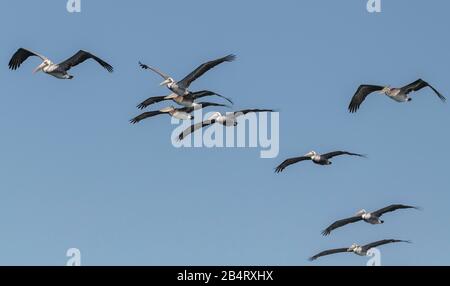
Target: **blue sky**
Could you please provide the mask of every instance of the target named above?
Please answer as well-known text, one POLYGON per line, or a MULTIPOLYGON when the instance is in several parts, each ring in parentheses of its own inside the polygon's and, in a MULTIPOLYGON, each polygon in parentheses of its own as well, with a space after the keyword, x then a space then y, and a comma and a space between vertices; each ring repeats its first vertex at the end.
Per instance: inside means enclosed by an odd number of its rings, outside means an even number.
POLYGON ((0 155, 0 227, 0 265, 65 265, 65 250, 74 247, 81 249, 83 265, 365 265, 367 259, 351 255, 330 256, 311 264, 306 258, 321 250, 389 238, 410 239, 412 245, 389 245, 381 248, 383 265, 449 265, 450 232, 447 208, 450 200, 448 160, 450 110, 429 90, 421 90, 409 104, 398 104, 382 96, 371 96, 356 115, 347 114, 347 104, 360 83, 404 85, 420 77, 428 81, 445 95, 450 96, 448 53, 450 46, 448 36, 450 3, 446 1, 384 0, 382 14, 367 14, 365 0, 339 1, 206 1, 83 1, 81 14, 67 14, 64 1, 2 1, 0 12, 1 54, 0 155), (139 60, 158 67, 180 79, 200 63, 230 53, 238 54, 238 60, 215 69, 194 83, 192 89, 211 89, 234 99, 236 109, 252 107, 275 108, 280 111, 280 156, 275 159, 260 159, 258 149, 175 149, 170 142, 171 127, 169 118, 155 118, 132 127, 127 121, 137 114, 136 104, 150 96, 167 94, 167 90, 158 86, 160 79, 137 68, 139 60), (76 76, 72 81, 58 80, 43 74, 32 75, 31 70, 40 63, 33 58, 15 72, 8 71, 7 62, 19 46, 34 49, 57 61, 65 59, 80 49, 91 51, 112 64, 116 71, 111 75, 94 63, 81 64, 70 72, 76 76), (373 210, 392 203, 420 205, 424 211, 401 211, 385 216, 385 225, 373 227, 362 223, 341 229, 325 239, 319 234, 331 221, 351 215, 362 208, 373 210), (279 176, 273 173, 273 168, 287 157, 301 155, 311 150, 326 152, 340 149, 369 154, 369 159, 336 158, 331 168, 309 164, 295 165, 279 176))

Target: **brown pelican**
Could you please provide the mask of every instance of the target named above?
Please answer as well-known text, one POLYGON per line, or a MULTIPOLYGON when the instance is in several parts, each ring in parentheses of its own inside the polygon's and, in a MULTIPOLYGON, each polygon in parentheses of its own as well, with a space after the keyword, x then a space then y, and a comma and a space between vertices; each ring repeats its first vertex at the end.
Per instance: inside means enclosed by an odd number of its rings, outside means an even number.
POLYGON ((303 161, 307 160, 311 160, 314 163, 320 165, 331 165, 332 163, 330 159, 336 156, 345 155, 357 156, 362 157, 367 157, 364 155, 342 151, 338 151, 320 155, 314 151, 311 151, 303 156, 294 158, 291 158, 286 160, 278 166, 275 170, 276 174, 281 172, 287 167, 290 165, 303 161))
POLYGON ((321 252, 313 256, 308 260, 312 261, 315 260, 320 257, 338 253, 354 253, 360 256, 366 256, 368 251, 373 248, 383 245, 393 243, 403 242, 407 243, 411 243, 410 241, 391 239, 384 239, 386 240, 382 240, 365 245, 361 246, 357 244, 353 244, 348 248, 346 248, 332 249, 321 252))
POLYGON ((351 113, 353 113, 357 111, 362 103, 368 95, 374 92, 378 92, 386 95, 390 98, 398 102, 408 102, 413 99, 408 95, 412 92, 418 91, 426 87, 430 87, 444 103, 447 99, 441 94, 433 87, 422 79, 418 79, 418 80, 412 83, 400 88, 393 88, 389 86, 384 87, 375 85, 361 85, 356 92, 351 101, 348 108, 351 113))
POLYGON ((325 236, 329 235, 333 230, 351 223, 354 223, 360 221, 365 221, 365 222, 373 225, 378 224, 382 224, 385 222, 379 218, 386 213, 395 211, 401 209, 418 209, 417 207, 405 205, 398 204, 394 204, 387 207, 378 210, 373 212, 368 212, 364 209, 358 212, 355 216, 337 221, 332 224, 321 233, 325 236))
POLYGON ((138 105, 137 108, 142 109, 147 107, 152 104, 168 100, 171 100, 183 106, 187 107, 191 107, 195 104, 195 100, 203 97, 212 96, 217 96, 223 98, 229 102, 229 103, 234 104, 231 100, 223 96, 213 92, 205 90, 197 92, 190 92, 184 96, 180 96, 174 93, 167 96, 162 96, 152 97, 147 99, 138 105))
POLYGON ((177 138, 181 141, 190 134, 194 132, 199 129, 212 125, 216 123, 221 124, 225 126, 237 126, 237 118, 244 115, 248 113, 265 112, 275 112, 271 109, 247 109, 223 115, 218 112, 213 113, 208 119, 202 122, 193 125, 183 131, 177 138))
POLYGON ((211 106, 217 106, 228 107, 227 105, 215 103, 205 102, 200 103, 196 103, 190 107, 176 108, 172 106, 162 109, 158 111, 152 111, 143 113, 129 121, 133 124, 135 124, 147 118, 148 118, 163 114, 167 114, 175 118, 182 120, 190 120, 194 118, 191 114, 193 111, 211 106))
POLYGON ((199 78, 208 71, 221 63, 235 61, 236 56, 231 54, 222 58, 207 62, 201 65, 196 69, 180 81, 176 81, 171 77, 162 72, 157 69, 141 63, 140 61, 139 64, 143 69, 148 69, 160 75, 165 80, 159 85, 166 86, 173 92, 180 96, 187 95, 189 93, 188 89, 192 82, 199 78))
POLYGON ((42 71, 59 79, 71 79, 74 77, 67 73, 71 68, 89 59, 93 59, 110 72, 113 72, 113 67, 101 59, 90 53, 85 51, 81 50, 70 58, 58 64, 54 64, 51 60, 46 57, 32 51, 26 49, 20 48, 12 57, 9 63, 9 67, 11 70, 15 70, 21 66, 21 64, 31 56, 36 56, 42 59, 43 61, 34 71, 34 73, 42 71))

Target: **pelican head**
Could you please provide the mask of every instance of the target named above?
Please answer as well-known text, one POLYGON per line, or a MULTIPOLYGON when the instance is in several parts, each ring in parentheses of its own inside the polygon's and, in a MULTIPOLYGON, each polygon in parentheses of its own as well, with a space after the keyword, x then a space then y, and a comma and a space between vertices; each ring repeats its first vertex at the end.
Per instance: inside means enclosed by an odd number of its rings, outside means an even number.
POLYGON ((368 213, 367 212, 365 209, 363 209, 359 211, 356 213, 356 216, 361 216, 368 213))
POLYGON ((42 70, 46 67, 52 64, 51 63, 49 60, 45 60, 32 72, 35 73, 36 73, 42 70))
POLYGON ((313 157, 317 155, 317 152, 313 151, 311 151, 306 154, 304 155, 307 157, 313 157))
POLYGON ((159 111, 161 112, 168 113, 173 111, 176 109, 172 106, 171 106, 164 108, 159 111))
POLYGON ((358 244, 354 243, 347 249, 348 252, 352 252, 358 248, 360 246, 358 244))
POLYGON ((392 89, 391 86, 387 86, 383 88, 379 93, 384 94, 389 94, 387 93, 391 92, 392 89))
POLYGON ((175 82, 173 78, 170 77, 168 78, 162 82, 161 81, 160 86, 166 86, 170 88, 175 82))

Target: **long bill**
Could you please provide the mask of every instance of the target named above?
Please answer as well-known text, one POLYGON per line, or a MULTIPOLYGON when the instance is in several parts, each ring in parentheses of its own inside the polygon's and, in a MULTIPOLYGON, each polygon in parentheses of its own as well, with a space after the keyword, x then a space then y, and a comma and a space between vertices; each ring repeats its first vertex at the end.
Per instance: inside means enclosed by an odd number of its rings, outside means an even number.
POLYGON ((33 72, 33 74, 34 74, 40 71, 46 66, 45 62, 41 63, 33 72))

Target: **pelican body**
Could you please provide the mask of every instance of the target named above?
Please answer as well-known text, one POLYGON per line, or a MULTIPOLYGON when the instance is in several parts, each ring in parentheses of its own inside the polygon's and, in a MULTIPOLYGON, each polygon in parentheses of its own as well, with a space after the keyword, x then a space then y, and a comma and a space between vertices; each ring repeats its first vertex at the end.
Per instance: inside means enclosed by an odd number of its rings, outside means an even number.
POLYGON ((181 133, 179 134, 178 139, 180 141, 187 137, 190 134, 198 130, 209 126, 215 124, 220 124, 227 127, 234 126, 238 126, 238 118, 245 115, 249 113, 268 112, 272 112, 275 110, 269 109, 246 109, 224 115, 218 112, 213 113, 208 119, 190 126, 181 133))
POLYGON ((343 226, 361 221, 374 225, 382 224, 385 222, 380 218, 386 213, 393 212, 397 210, 404 209, 419 209, 418 207, 400 204, 394 204, 372 212, 368 212, 364 209, 356 213, 354 216, 336 221, 326 228, 322 233, 322 235, 326 236, 330 234, 334 230, 343 226))
POLYGON ((359 245, 355 243, 350 246, 351 247, 345 248, 340 248, 323 251, 313 256, 308 260, 313 261, 321 257, 339 253, 353 253, 359 256, 367 256, 369 250, 373 248, 392 243, 399 243, 401 242, 406 243, 410 243, 410 241, 393 239, 386 239, 363 245, 359 245))
POLYGON ((378 224, 382 224, 385 222, 379 218, 381 217, 376 215, 376 214, 368 212, 364 209, 357 213, 357 215, 361 215, 362 220, 366 222, 367 223, 374 225, 378 224))
POLYGON ((304 156, 309 157, 310 157, 313 163, 320 165, 330 165, 333 163, 326 157, 321 155, 314 151, 311 151, 304 156))
POLYGON ((446 98, 437 90, 427 82, 421 79, 419 79, 405 86, 398 88, 394 88, 389 86, 369 85, 365 84, 359 86, 350 103, 348 108, 349 112, 354 113, 358 110, 368 95, 376 92, 380 94, 384 94, 393 100, 400 103, 409 102, 413 99, 409 96, 412 92, 416 92, 424 88, 428 87, 433 90, 436 95, 444 102, 446 101, 446 98))
POLYGON ((235 60, 236 56, 231 54, 224 57, 204 63, 202 64, 180 81, 176 81, 170 76, 157 69, 147 65, 140 62, 139 63, 142 69, 150 70, 162 77, 165 80, 159 84, 162 86, 165 86, 169 89, 174 93, 180 96, 184 96, 190 94, 188 89, 193 82, 210 70, 215 67, 225 62, 231 62, 235 60))
POLYGON ((337 156, 346 155, 352 156, 365 157, 365 155, 358 154, 345 151, 337 151, 324 154, 319 154, 314 151, 312 151, 300 157, 290 158, 284 161, 278 166, 276 168, 274 172, 279 173, 283 172, 285 168, 296 163, 309 160, 318 165, 325 166, 330 165, 333 163, 329 160, 337 156))
POLYGON ((171 100, 176 103, 185 107, 194 107, 199 104, 194 101, 204 97, 215 96, 220 97, 226 100, 231 104, 234 103, 228 98, 214 92, 206 90, 202 91, 194 92, 189 92, 186 96, 181 96, 175 93, 171 93, 170 95, 166 96, 161 96, 151 97, 147 99, 138 105, 136 108, 143 109, 153 104, 164 101, 171 100))
POLYGON ((12 57, 9 63, 9 67, 11 70, 15 70, 19 68, 28 58, 34 56, 39 57, 43 62, 32 72, 35 73, 41 71, 56 78, 61 79, 71 79, 74 77, 68 73, 71 68, 80 64, 89 59, 93 59, 94 60, 103 67, 110 72, 113 72, 113 67, 101 59, 90 53, 85 51, 81 50, 74 55, 68 59, 58 64, 53 63, 50 59, 44 56, 32 51, 20 47, 12 57))

